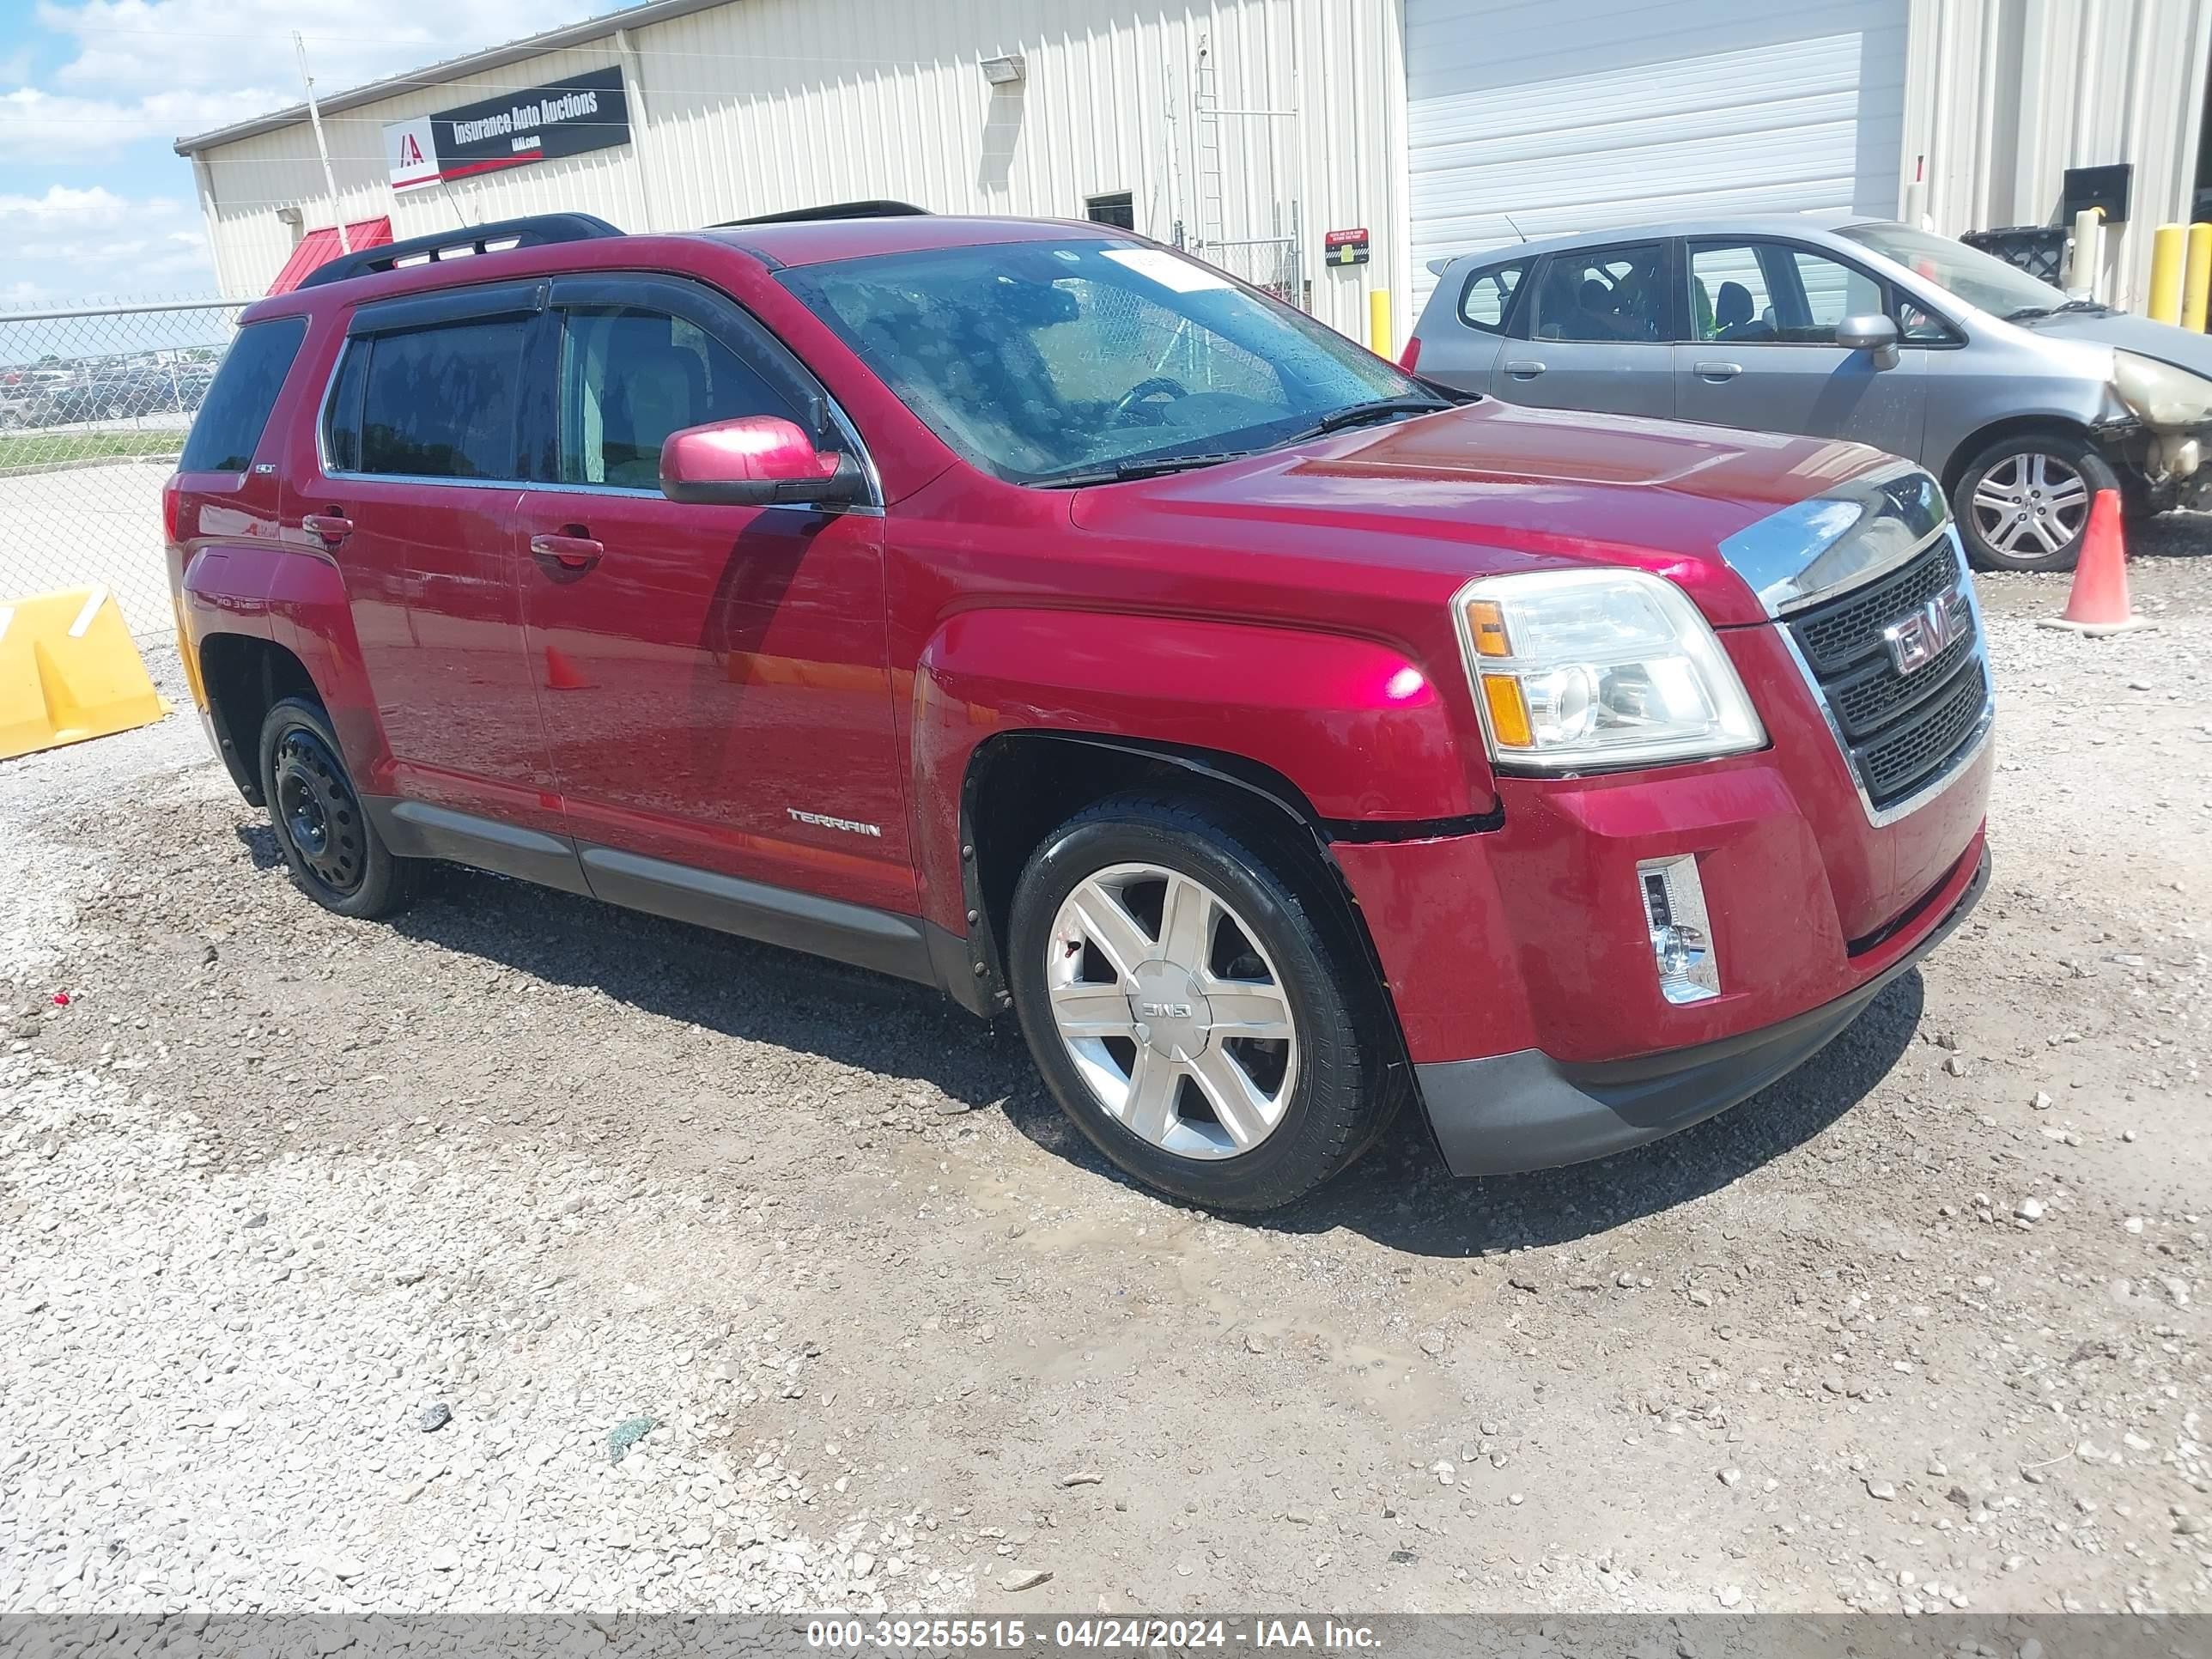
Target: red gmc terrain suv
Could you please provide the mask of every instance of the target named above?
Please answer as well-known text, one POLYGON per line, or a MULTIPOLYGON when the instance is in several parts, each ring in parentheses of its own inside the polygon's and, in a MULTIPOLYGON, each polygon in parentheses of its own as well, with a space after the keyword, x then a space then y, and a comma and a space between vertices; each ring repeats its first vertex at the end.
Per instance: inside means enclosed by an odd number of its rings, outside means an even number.
POLYGON ((422 860, 447 859, 933 983, 979 1015, 1012 1007, 1060 1103, 1112 1161, 1156 1188, 1224 1209, 1280 1205, 1346 1166, 1411 1096, 1459 1174, 1552 1165, 1630 1148, 1737 1103, 1810 1056, 1966 915, 1982 890, 1992 699, 1979 614, 1939 484, 1920 470, 1850 444, 1527 409, 1443 394, 1271 298, 1110 227, 933 216, 878 203, 686 234, 629 236, 579 215, 517 221, 349 256, 248 312, 168 487, 166 525, 185 661, 216 747, 312 898, 348 917, 392 912, 422 860))

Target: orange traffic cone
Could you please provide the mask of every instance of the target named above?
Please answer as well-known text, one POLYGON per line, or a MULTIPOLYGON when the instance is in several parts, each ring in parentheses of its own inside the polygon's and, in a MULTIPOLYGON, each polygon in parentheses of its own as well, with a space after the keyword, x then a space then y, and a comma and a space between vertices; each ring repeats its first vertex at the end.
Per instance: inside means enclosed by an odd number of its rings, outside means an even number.
POLYGON ((562 690, 593 688, 594 683, 577 669, 565 653, 549 645, 545 649, 547 690, 562 690))
POLYGON ((2132 611, 2128 589, 2119 492, 2107 488, 2094 496, 2066 609, 2059 617, 2040 619, 2039 625, 2099 637, 2154 627, 2132 611))

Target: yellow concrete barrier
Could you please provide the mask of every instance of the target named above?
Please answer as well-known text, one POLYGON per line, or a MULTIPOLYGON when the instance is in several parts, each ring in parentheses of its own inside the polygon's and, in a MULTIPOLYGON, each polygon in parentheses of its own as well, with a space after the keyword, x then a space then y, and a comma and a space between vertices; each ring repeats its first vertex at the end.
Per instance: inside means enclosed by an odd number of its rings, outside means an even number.
POLYGON ((2152 264, 2147 313, 2152 319, 2178 325, 2181 318, 2184 256, 2185 228, 2178 223, 2159 226, 2154 234, 2152 264))
POLYGON ((2202 222, 2192 225, 2188 234, 2182 317, 2182 326, 2201 332, 2206 331, 2212 299, 2212 223, 2202 222))
POLYGON ((102 586, 48 594, 0 605, 0 760, 137 727, 161 719, 168 710, 155 689, 111 593, 102 586))

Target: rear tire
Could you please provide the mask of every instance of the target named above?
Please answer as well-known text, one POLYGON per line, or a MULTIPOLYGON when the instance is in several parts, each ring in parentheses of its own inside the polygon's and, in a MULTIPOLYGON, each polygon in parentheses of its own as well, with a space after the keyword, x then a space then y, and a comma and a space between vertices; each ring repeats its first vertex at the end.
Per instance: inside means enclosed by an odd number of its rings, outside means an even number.
POLYGON ((1017 1013, 1041 1073, 1070 1121, 1111 1161, 1145 1185, 1222 1211, 1261 1212, 1290 1203, 1349 1165, 1383 1130, 1404 1098, 1405 1079, 1382 994, 1364 958, 1312 881, 1255 825, 1180 802, 1123 795, 1087 808, 1047 836, 1022 872, 1012 899, 1007 972, 1017 1013))
POLYGON ((1970 562, 1978 569, 2040 572, 2069 571, 2077 560, 2094 495, 2105 489, 2120 488, 2119 476, 2094 443, 2081 435, 2055 431, 2021 433, 1999 440, 1976 455, 1959 480, 1953 499, 1954 512, 1970 562))
POLYGON ((258 747, 260 777, 276 840, 295 884, 327 910, 352 919, 374 920, 396 914, 413 897, 416 866, 392 854, 364 810, 345 765, 337 736, 322 708, 309 700, 295 697, 276 702, 263 722, 258 747))

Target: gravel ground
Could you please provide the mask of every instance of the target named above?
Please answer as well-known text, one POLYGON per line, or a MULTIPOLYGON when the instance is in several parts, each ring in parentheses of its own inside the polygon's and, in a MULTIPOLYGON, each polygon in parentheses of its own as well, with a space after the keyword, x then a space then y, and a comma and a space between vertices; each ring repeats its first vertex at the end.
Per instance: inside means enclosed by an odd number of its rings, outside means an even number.
POLYGON ((0 767, 0 1609, 1213 1609, 1272 1606, 1546 1610, 2212 1610, 2206 1313, 2205 918, 2212 901, 2212 530, 2177 520, 2136 538, 2136 589, 2159 632, 2092 642, 2034 629, 2063 599, 2057 578, 1984 585, 2004 709, 1991 891, 1974 921, 1802 1072, 1734 1112, 1645 1152, 1544 1176, 1451 1182, 1413 1116, 1346 1179, 1262 1222, 1212 1220, 1136 1192, 1097 1162, 1046 1103, 1014 1032, 978 1026, 921 991, 499 879, 452 871, 396 925, 343 923, 296 895, 190 719, 0 767))

